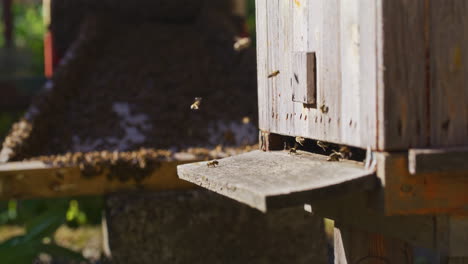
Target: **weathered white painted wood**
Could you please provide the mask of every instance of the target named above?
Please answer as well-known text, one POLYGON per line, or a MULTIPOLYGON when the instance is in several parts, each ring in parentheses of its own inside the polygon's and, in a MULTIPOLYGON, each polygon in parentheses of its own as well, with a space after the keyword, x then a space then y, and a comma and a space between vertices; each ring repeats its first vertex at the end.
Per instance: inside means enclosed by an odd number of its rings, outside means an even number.
POLYGON ((468 145, 468 37, 467 33, 468 29, 468 1, 445 0, 443 1, 430 1, 431 19, 430 24, 431 44, 431 78, 430 103, 431 131, 430 129, 431 146, 442 147, 453 146, 468 145))
POLYGON ((427 120, 426 95, 428 84, 426 66, 426 15, 425 0, 380 0, 381 4, 380 8, 382 13, 378 24, 383 23, 378 28, 378 48, 382 49, 378 59, 381 64, 378 69, 384 84, 377 86, 379 99, 378 105, 379 117, 378 123, 379 149, 392 150, 401 150, 410 147, 424 147, 427 143, 427 120))
POLYGON ((410 149, 409 152, 408 163, 410 174, 425 173, 435 173, 464 172, 468 173, 468 147, 462 147, 458 148, 432 149, 410 149))
POLYGON ((360 145, 362 139, 359 134, 361 127, 364 128, 361 123, 361 104, 368 104, 365 102, 361 102, 361 95, 366 91, 361 91, 360 80, 360 44, 359 11, 360 5, 359 1, 353 0, 341 0, 340 11, 340 34, 339 38, 341 51, 340 50, 341 62, 341 78, 342 82, 341 87, 341 107, 340 116, 343 123, 341 127, 341 140, 346 141, 356 141, 356 145, 360 145))
POLYGON ((267 53, 268 51, 267 18, 267 0, 256 0, 256 35, 257 57, 258 100, 259 113, 259 117, 260 123, 265 124, 261 128, 267 131, 271 128, 261 120, 268 120, 271 116, 272 112, 271 109, 271 105, 268 103, 270 98, 269 93, 267 76, 269 74, 267 69, 268 59, 267 53))
MULTIPOLYGON (((375 68, 368 81, 367 75, 360 75, 361 67, 368 70, 370 62, 376 63, 375 47, 376 39, 373 24, 376 17, 371 15, 364 17, 359 15, 359 8, 364 5, 360 1, 326 0, 267 1, 267 3, 257 0, 257 30, 263 30, 258 39, 260 129, 274 133, 311 138, 362 147, 376 147, 376 123, 375 68), (303 105, 303 100, 294 103, 291 99, 296 88, 295 84, 296 80, 294 73, 299 68, 294 57, 295 52, 316 52, 316 104, 303 105), (361 26, 374 35, 361 38, 360 30, 361 26), (273 78, 267 79, 268 72, 279 70, 280 74, 273 78), (366 52, 372 50, 368 57, 362 57, 361 52, 363 48, 366 52), (266 14, 258 10, 263 4, 266 14), (320 106, 324 106, 329 111, 321 111, 320 106), (366 84, 364 89, 360 87, 361 83, 366 84), (342 66, 342 57, 345 62, 342 66)), ((365 8, 372 8, 364 14, 375 14, 375 5, 367 4, 365 8)))
MULTIPOLYGON (((359 87, 359 96, 360 100, 359 107, 359 128, 358 135, 361 141, 361 146, 366 145, 375 149, 378 141, 377 132, 377 90, 379 85, 378 80, 378 65, 379 47, 377 46, 378 32, 377 28, 380 26, 381 21, 379 18, 378 5, 381 0, 359 0, 359 15, 358 13, 359 24, 358 30, 359 34, 359 87)), ((343 81, 344 85, 346 85, 346 81, 343 81)))
POLYGON ((315 199, 320 199, 352 191, 368 190, 376 187, 376 179, 372 171, 365 170, 362 165, 351 161, 333 162, 326 161, 326 156, 302 152, 298 155, 292 155, 285 151, 276 151, 270 152, 255 151, 219 160, 219 165, 214 168, 207 167, 207 162, 200 162, 178 166, 178 174, 180 178, 191 182, 241 202, 263 211, 273 207, 300 205, 315 199))
POLYGON ((292 72, 293 76, 292 85, 293 90, 292 101, 310 105, 316 104, 316 63, 315 52, 293 52, 292 72))

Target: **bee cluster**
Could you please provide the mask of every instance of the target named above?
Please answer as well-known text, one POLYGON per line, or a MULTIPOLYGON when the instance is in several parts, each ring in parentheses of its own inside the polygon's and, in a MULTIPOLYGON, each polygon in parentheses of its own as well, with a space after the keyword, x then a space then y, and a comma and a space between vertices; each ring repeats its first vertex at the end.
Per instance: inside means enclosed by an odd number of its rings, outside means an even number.
POLYGON ((299 149, 316 153, 325 154, 328 156, 326 161, 335 162, 346 159, 353 159, 357 161, 362 161, 365 157, 365 151, 363 150, 342 145, 338 145, 318 140, 309 140, 303 137, 298 136, 294 138, 286 137, 283 138, 284 142, 284 150, 288 150, 288 154, 294 154, 299 155, 298 151, 299 149), (293 147, 290 147, 292 142, 293 147))
POLYGON ((3 144, 1 161, 39 160, 56 167, 78 166, 85 178, 106 175, 109 179, 124 181, 131 180, 142 181, 165 160, 178 160, 178 156, 187 156, 194 160, 211 160, 248 151, 256 147, 248 145, 238 146, 231 134, 220 130, 220 137, 226 138, 226 147, 207 144, 216 132, 210 123, 217 120, 238 120, 239 125, 256 123, 256 74, 255 51, 245 39, 238 43, 242 52, 236 52, 233 47, 235 37, 239 35, 233 22, 225 10, 227 1, 211 0, 205 1, 183 0, 131 1, 116 1, 67 0, 53 1, 51 26, 59 55, 63 55, 61 61, 47 87, 35 100, 27 118, 15 124, 3 144), (112 110, 116 102, 128 104, 128 116, 140 119, 145 116, 144 122, 123 119, 112 110), (124 140, 128 134, 133 135, 133 140, 124 140), (193 14, 199 15, 196 20, 190 20, 193 14), (211 10, 200 11, 209 5, 211 10), (76 147, 76 138, 82 143, 76 147), (198 148, 188 146, 207 146, 198 148), (170 16, 169 21, 163 16, 170 16))

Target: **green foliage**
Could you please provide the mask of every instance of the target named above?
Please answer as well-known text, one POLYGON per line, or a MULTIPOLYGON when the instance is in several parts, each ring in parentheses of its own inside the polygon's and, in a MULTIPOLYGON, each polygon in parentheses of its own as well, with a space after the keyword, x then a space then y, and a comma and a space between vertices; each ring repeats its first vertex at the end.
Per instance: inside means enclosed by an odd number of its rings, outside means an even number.
POLYGON ((15 46, 20 49, 31 53, 32 66, 36 74, 42 74, 43 70, 43 52, 44 48, 43 39, 45 31, 45 28, 43 24, 42 12, 42 8, 41 4, 13 4, 14 28, 14 36, 15 46))
POLYGON ((252 42, 255 46, 256 40, 256 34, 255 7, 255 0, 248 0, 247 3, 247 23, 248 31, 251 37, 252 41, 252 42))
MULTIPOLYGON (((28 75, 42 75, 44 70, 43 61, 44 56, 43 52, 44 48, 43 40, 45 29, 42 16, 42 6, 40 2, 36 1, 32 2, 13 2, 12 13, 14 19, 13 24, 14 43, 13 48, 6 49, 5 45, 5 41, 3 33, 5 29, 3 23, 0 23, 0 74, 11 76, 28 75)), ((2 11, 0 7, 0 12, 2 11)))
POLYGON ((85 259, 81 254, 59 246, 53 242, 52 237, 58 227, 65 223, 65 216, 67 209, 67 207, 60 203, 58 205, 29 220, 26 224, 26 234, 24 235, 16 236, 0 244, 0 258, 3 264, 30 264, 37 258, 40 253, 46 253, 56 258, 65 259, 85 261, 85 259))

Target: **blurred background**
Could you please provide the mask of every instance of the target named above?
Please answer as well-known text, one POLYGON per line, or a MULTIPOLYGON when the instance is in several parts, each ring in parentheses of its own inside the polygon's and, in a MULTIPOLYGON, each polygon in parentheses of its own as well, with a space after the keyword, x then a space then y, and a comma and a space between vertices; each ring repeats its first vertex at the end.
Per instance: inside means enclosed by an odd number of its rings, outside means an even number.
MULTIPOLYGON (((106 262, 103 256, 101 225, 103 206, 103 197, 86 197, 80 198, 0 201, 0 262, 11 260, 15 263, 68 263, 70 259, 74 261, 98 263, 106 262), (37 257, 39 249, 33 246, 39 243, 56 246, 48 248, 55 257, 45 254, 41 254, 37 257), (33 236, 25 236, 32 233, 36 234, 33 236), (88 260, 83 260, 82 255, 88 260), (22 239, 20 244, 18 239, 22 239)), ((48 10, 44 8, 43 1, 48 3, 48 0, 0 0, 0 142, 4 139, 13 123, 23 116, 34 96, 43 86, 50 74, 44 54, 47 47, 47 38, 48 10)), ((248 0, 246 26, 254 44, 255 42, 255 19, 254 0, 248 0)))

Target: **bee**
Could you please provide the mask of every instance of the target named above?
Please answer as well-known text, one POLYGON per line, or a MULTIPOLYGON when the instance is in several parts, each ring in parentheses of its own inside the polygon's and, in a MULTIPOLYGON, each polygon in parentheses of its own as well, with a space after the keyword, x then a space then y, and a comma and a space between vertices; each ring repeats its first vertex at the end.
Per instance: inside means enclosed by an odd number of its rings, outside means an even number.
POLYGON ((249 117, 247 116, 246 116, 242 118, 242 123, 245 124, 249 124, 251 121, 249 117))
POLYGON ((281 73, 279 72, 281 71, 277 70, 273 72, 268 75, 268 78, 272 78, 275 77, 281 73))
POLYGON ((296 138, 295 136, 295 141, 301 145, 302 146, 304 146, 305 140, 305 139, 306 138, 302 137, 297 136, 296 138))
POLYGON ((213 168, 217 166, 218 164, 219 166, 219 162, 216 160, 211 161, 207 162, 207 166, 210 168, 213 168))
POLYGON ((325 142, 321 141, 317 141, 317 147, 318 145, 321 149, 322 147, 322 149, 325 153, 326 151, 329 146, 329 144, 325 142))
POLYGON ((352 152, 350 151, 349 147, 345 146, 341 146, 339 150, 339 153, 341 153, 343 157, 344 158, 348 159, 349 158, 352 156, 352 152))
POLYGON ((193 110, 198 110, 200 106, 202 99, 201 97, 195 97, 194 99, 194 103, 192 104, 190 108, 193 110))
POLYGON ((335 162, 341 160, 339 159, 343 159, 343 157, 342 153, 338 152, 333 150, 333 153, 329 155, 327 161, 335 162))
POLYGON ((235 40, 234 46, 233 46, 235 51, 239 52, 250 47, 251 43, 251 39, 248 37, 236 37, 235 40))
POLYGON ((297 149, 294 147, 295 148, 291 148, 289 151, 289 154, 296 154, 297 153, 297 149))
POLYGON ((329 110, 329 107, 324 104, 323 103, 320 107, 320 109, 323 114, 327 114, 329 110))

